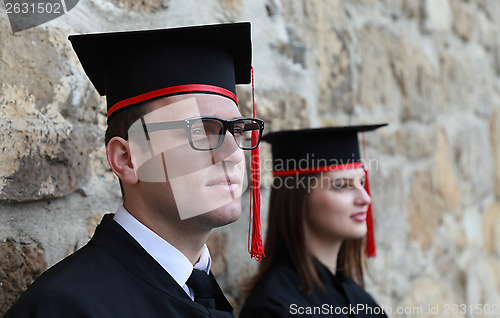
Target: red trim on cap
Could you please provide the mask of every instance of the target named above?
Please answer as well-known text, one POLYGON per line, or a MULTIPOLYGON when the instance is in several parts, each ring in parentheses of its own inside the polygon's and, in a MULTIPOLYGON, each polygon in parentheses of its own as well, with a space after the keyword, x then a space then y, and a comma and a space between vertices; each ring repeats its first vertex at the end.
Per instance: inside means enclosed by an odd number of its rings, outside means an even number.
POLYGON ((282 176, 309 174, 325 172, 341 170, 347 170, 351 169, 362 168, 363 166, 363 162, 353 162, 355 163, 340 164, 320 167, 316 167, 304 169, 293 169, 287 170, 273 171, 273 175, 277 177, 282 176))
POLYGON ((120 109, 146 100, 161 96, 189 92, 209 92, 219 94, 229 98, 233 100, 237 105, 237 99, 235 94, 227 89, 216 86, 211 85, 199 84, 189 84, 183 85, 169 87, 160 89, 146 93, 136 96, 120 101, 115 104, 108 110, 107 115, 109 119, 111 114, 120 109))

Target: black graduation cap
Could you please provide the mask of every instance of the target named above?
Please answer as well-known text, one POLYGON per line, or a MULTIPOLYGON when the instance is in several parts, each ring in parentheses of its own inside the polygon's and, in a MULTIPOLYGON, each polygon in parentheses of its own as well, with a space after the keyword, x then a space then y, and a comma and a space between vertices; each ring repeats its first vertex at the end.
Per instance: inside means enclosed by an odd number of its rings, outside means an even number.
POLYGON ((201 92, 223 95, 236 101, 235 84, 249 84, 251 79, 251 34, 249 22, 209 25, 163 29, 77 35, 68 36, 86 73, 101 96, 107 95, 108 119, 114 112, 127 106, 156 97, 179 94, 201 92))
MULTIPOLYGON (((366 125, 322 128, 278 131, 267 134, 261 139, 271 144, 273 160, 273 170, 274 176, 288 176, 326 172, 328 171, 358 168, 364 168, 359 148, 358 133, 375 130, 388 124, 377 124, 375 125, 366 125)), ((370 205, 367 212, 367 223, 366 256, 371 257, 376 257, 376 248, 373 224, 372 210, 370 205)), ((370 194, 368 172, 366 172, 365 189, 370 194)))
POLYGON ((335 127, 320 128, 293 130, 288 130, 272 132, 263 136, 262 140, 270 143, 272 147, 273 165, 274 175, 279 176, 322 172, 335 169, 348 168, 359 165, 362 160, 359 148, 358 133, 374 130, 388 124, 378 124, 376 125, 366 125, 335 127))

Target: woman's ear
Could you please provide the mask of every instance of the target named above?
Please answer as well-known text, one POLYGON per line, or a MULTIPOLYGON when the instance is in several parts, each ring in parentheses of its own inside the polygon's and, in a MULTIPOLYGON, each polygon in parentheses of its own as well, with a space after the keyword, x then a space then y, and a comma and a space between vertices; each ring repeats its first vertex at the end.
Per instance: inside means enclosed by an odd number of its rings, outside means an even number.
POLYGON ((106 147, 107 159, 110 166, 113 171, 121 181, 127 184, 134 184, 138 182, 138 179, 133 166, 130 150, 129 143, 128 141, 120 137, 113 137, 108 143, 106 147))

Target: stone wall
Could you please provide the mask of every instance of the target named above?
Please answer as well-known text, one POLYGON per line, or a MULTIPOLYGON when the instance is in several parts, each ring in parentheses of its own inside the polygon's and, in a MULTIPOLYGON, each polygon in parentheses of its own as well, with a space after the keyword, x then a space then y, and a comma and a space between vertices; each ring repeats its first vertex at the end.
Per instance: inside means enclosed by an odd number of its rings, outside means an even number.
MULTIPOLYGON (((86 243, 103 213, 114 212, 121 201, 117 180, 107 166, 103 144, 105 124, 105 104, 85 75, 67 40, 68 34, 169 27, 196 24, 242 21, 252 21, 257 115, 265 120, 268 131, 292 128, 387 122, 390 126, 366 135, 366 154, 377 161, 370 172, 378 249, 378 258, 368 260, 367 288, 380 304, 392 311, 391 317, 440 317, 448 304, 450 317, 475 317, 476 304, 486 304, 500 312, 500 22, 500 2, 496 0, 200 0, 85 0, 65 15, 41 26, 13 34, 3 6, 0 14, 0 199, 0 316, 27 285, 44 270, 86 243), (467 305, 465 312, 450 305, 467 305)), ((238 284, 254 271, 256 264, 246 253, 247 212, 237 223, 215 231, 209 240, 214 260, 213 270, 236 309, 242 303, 238 284)), ((263 217, 266 218, 270 179, 269 147, 262 145, 263 217)), ((250 115, 251 87, 240 87, 238 93, 243 114, 250 115)), ((479 317, 498 317, 490 312, 479 317)))

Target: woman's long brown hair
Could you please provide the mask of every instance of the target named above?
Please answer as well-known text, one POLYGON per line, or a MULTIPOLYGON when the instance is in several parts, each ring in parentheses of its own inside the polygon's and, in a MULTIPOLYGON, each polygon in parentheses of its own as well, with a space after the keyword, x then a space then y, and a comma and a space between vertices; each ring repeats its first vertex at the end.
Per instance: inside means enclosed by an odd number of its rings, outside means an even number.
MULTIPOLYGON (((316 175, 276 177, 271 191, 267 231, 265 241, 265 256, 260 264, 256 275, 251 278, 244 287, 244 292, 249 293, 255 286, 259 280, 263 278, 277 260, 279 254, 286 250, 291 258, 301 280, 301 289, 307 293, 311 293, 315 287, 323 288, 324 287, 318 276, 313 263, 313 257, 308 251, 305 243, 304 222, 309 207, 308 202, 311 189, 310 185, 319 177, 316 175)), ((363 238, 353 240, 346 240, 342 243, 337 260, 337 268, 364 288, 363 271, 365 258, 363 256, 363 238)))

